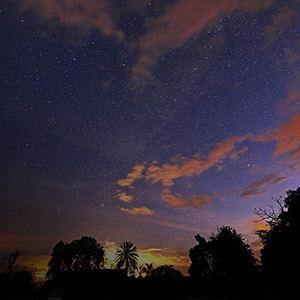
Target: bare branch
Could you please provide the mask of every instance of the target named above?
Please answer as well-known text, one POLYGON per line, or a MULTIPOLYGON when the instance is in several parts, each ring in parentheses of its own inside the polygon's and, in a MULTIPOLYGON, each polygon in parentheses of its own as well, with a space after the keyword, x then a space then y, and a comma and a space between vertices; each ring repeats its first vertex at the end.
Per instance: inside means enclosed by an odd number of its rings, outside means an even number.
POLYGON ((259 222, 266 221, 269 226, 272 227, 279 223, 280 219, 279 218, 280 214, 284 211, 284 206, 283 202, 282 197, 280 197, 276 199, 272 197, 272 199, 276 204, 278 207, 278 209, 275 209, 273 205, 268 205, 268 208, 264 209, 263 209, 260 207, 254 209, 254 213, 258 216, 260 217, 260 219, 253 222, 259 222))

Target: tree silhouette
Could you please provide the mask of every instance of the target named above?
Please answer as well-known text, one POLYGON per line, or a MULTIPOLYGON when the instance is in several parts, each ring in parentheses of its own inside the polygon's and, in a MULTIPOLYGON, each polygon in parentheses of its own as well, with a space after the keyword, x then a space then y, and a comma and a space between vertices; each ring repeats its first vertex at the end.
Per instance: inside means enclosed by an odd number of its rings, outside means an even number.
POLYGON ((121 244, 119 248, 117 248, 116 253, 115 262, 117 263, 116 267, 119 269, 123 267, 125 265, 126 274, 128 275, 128 274, 133 272, 137 269, 137 265, 138 257, 139 257, 137 247, 133 245, 130 241, 126 241, 121 244))
POLYGON ((3 256, 0 260, 0 283, 1 297, 5 297, 9 295, 10 297, 15 296, 21 297, 28 296, 33 292, 33 275, 34 271, 32 268, 18 263, 18 260, 21 253, 19 250, 16 250, 7 255, 3 256))
POLYGON ((19 250, 16 250, 3 257, 2 258, 2 263, 1 261, 2 268, 5 273, 9 275, 11 275, 18 269, 17 260, 19 257, 21 253, 19 250))
POLYGON ((196 241, 198 241, 198 245, 197 245, 189 250, 189 256, 192 262, 192 263, 188 271, 193 278, 206 277, 208 277, 211 273, 212 272, 210 264, 211 260, 211 255, 209 251, 208 244, 205 239, 198 234, 195 237, 196 241))
POLYGON ((255 212, 262 220, 266 221, 270 228, 269 230, 262 230, 256 231, 262 240, 263 248, 261 251, 261 260, 264 272, 273 281, 274 285, 285 284, 285 289, 289 287, 293 289, 296 289, 296 279, 295 272, 299 271, 300 265, 298 242, 297 236, 299 236, 300 228, 300 187, 296 191, 289 190, 285 199, 280 198, 276 200, 277 208, 270 206, 266 209, 258 208, 255 212))
POLYGON ((50 260, 48 264, 49 268, 47 274, 47 278, 53 278, 57 274, 62 271, 88 271, 103 268, 105 260, 104 258, 105 254, 104 248, 93 238, 85 236, 78 240, 73 240, 70 244, 66 244, 62 241, 58 242, 52 251, 52 255, 50 260))
POLYGON ((217 233, 212 235, 209 241, 199 235, 195 236, 198 243, 194 248, 190 249, 189 256, 192 262, 192 263, 189 269, 191 276, 195 278, 212 276, 232 278, 236 277, 249 275, 254 272, 256 260, 248 243, 246 243, 241 235, 237 233, 235 229, 226 226, 217 229, 217 233))
POLYGON ((180 279, 183 277, 181 272, 180 271, 175 269, 172 265, 165 265, 157 267, 153 270, 152 271, 150 275, 153 278, 164 279, 171 280, 175 280, 180 279))
POLYGON ((249 244, 245 242, 241 234, 238 234, 235 229, 227 226, 219 228, 216 235, 212 235, 210 245, 210 251, 213 258, 212 263, 212 267, 214 271, 219 275, 223 275, 233 277, 244 275, 248 275, 254 271, 256 260, 253 255, 252 251, 249 244))
POLYGON ((147 276, 149 276, 154 269, 153 264, 153 263, 148 264, 147 262, 142 268, 142 273, 143 273, 147 276))

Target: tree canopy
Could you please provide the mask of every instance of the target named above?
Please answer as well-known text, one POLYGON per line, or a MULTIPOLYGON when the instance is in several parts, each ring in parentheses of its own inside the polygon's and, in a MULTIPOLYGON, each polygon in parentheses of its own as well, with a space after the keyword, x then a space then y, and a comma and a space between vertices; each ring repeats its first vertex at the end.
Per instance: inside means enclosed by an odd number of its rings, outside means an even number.
POLYGON ((259 208, 254 212, 260 216, 262 220, 266 221, 270 228, 269 230, 261 230, 256 233, 262 238, 263 248, 261 251, 261 260, 264 272, 275 282, 281 281, 289 281, 289 285, 295 278, 295 272, 299 271, 300 263, 297 237, 299 233, 300 229, 300 187, 296 191, 289 190, 285 199, 279 199, 275 200, 277 204, 277 209, 271 205, 266 209, 259 208))
POLYGON ((177 280, 182 278, 183 277, 181 272, 180 271, 175 269, 172 265, 162 265, 152 270, 150 274, 150 277, 160 279, 173 280, 177 280))
POLYGON ((192 262, 189 270, 191 277, 197 278, 213 276, 222 277, 232 277, 249 275, 254 271, 256 259, 254 257, 250 246, 246 243, 241 235, 237 233, 235 229, 225 226, 217 229, 217 233, 211 236, 208 241, 199 235, 196 235, 195 238, 199 243, 189 251, 189 256, 192 262))
POLYGON ((65 243, 61 241, 57 243, 52 252, 51 258, 48 264, 49 268, 47 275, 48 278, 53 278, 58 272, 63 271, 86 271, 98 269, 103 268, 105 260, 105 253, 104 249, 95 239, 90 237, 84 236, 79 240, 75 240, 70 243, 65 243))
POLYGON ((116 254, 115 261, 117 264, 117 268, 119 269, 125 266, 126 274, 128 274, 134 272, 137 268, 138 256, 139 258, 137 247, 133 245, 133 243, 129 241, 124 241, 116 251, 116 254))

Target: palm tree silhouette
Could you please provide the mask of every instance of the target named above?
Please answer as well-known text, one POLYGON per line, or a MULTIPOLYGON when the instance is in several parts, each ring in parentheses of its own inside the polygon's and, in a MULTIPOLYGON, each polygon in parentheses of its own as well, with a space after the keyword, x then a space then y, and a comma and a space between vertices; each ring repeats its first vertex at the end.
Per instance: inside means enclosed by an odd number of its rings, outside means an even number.
POLYGON ((144 267, 143 265, 142 272, 143 273, 147 276, 149 276, 154 269, 153 264, 153 263, 148 264, 147 262, 144 267))
POLYGON ((126 274, 128 275, 129 272, 132 272, 137 269, 137 265, 138 257, 139 257, 137 247, 133 245, 134 244, 129 241, 124 241, 120 246, 120 248, 117 248, 116 253, 115 262, 117 263, 116 267, 119 269, 123 267, 125 265, 126 274))

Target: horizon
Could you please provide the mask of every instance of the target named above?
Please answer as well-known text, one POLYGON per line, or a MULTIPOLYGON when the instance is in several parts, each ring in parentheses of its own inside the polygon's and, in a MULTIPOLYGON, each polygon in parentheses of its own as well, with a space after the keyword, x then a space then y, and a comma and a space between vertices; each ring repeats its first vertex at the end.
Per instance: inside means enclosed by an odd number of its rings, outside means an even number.
POLYGON ((116 248, 126 239, 138 247, 142 263, 171 264, 185 275, 190 264, 188 250, 196 245, 194 237, 197 233, 206 238, 223 225, 235 228, 251 246, 256 258, 260 257, 261 242, 255 231, 265 226, 257 221, 254 209, 272 204, 272 198, 285 197, 286 191, 296 189, 300 183, 300 2, 295 0, 243 0, 205 1, 199 0, 153 1, 63 0, 59 3, 53 0, 1 1, 1 61, 0 114, 4 125, 1 130, 1 179, 2 197, 0 209, 0 254, 18 249, 23 253, 24 263, 37 269, 37 278, 45 274, 52 249, 58 241, 70 242, 83 236, 93 236, 106 250, 110 266, 116 248))

